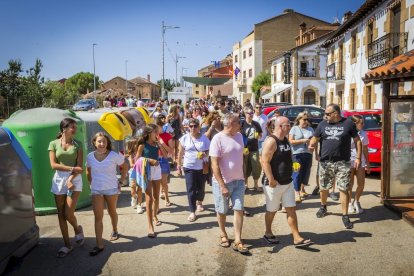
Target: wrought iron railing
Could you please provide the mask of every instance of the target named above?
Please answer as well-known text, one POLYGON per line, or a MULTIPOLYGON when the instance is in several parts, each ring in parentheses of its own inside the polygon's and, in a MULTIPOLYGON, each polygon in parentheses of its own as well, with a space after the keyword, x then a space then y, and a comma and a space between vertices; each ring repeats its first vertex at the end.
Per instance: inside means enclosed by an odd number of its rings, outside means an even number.
POLYGON ((316 77, 315 70, 316 69, 309 69, 307 70, 301 70, 299 73, 299 77, 316 77))
POLYGON ((389 33, 372 42, 368 44, 368 68, 371 69, 381 66, 385 64, 390 60, 406 51, 408 36, 407 31, 402 33, 389 33))

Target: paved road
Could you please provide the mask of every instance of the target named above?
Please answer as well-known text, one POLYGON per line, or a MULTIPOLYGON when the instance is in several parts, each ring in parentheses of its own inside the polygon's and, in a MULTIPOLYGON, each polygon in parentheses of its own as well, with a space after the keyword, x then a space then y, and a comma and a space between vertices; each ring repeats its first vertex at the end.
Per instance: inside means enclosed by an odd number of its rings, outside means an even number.
MULTIPOLYGON (((328 211, 332 214, 322 219, 317 219, 315 214, 319 205, 317 197, 312 197, 298 205, 298 216, 300 229, 305 237, 310 238, 317 243, 308 250, 295 249, 292 245, 292 240, 284 213, 277 214, 273 225, 274 231, 281 240, 280 245, 270 246, 261 238, 264 231, 263 195, 249 192, 246 198, 246 203, 254 215, 245 219, 243 234, 244 241, 251 246, 251 256, 243 256, 229 249, 220 248, 217 244, 218 238, 217 224, 215 218, 211 190, 208 185, 205 202, 207 209, 194 223, 187 222, 187 203, 183 179, 173 178, 170 185, 173 207, 163 208, 159 217, 163 224, 156 228, 159 236, 155 239, 146 238, 146 220, 145 215, 136 214, 129 204, 128 188, 124 188, 119 201, 119 230, 122 238, 114 242, 106 242, 106 250, 96 257, 89 257, 88 252, 94 245, 93 214, 90 208, 77 211, 78 221, 82 224, 87 238, 83 246, 76 249, 64 259, 58 259, 54 256, 62 244, 56 215, 37 217, 41 235, 40 243, 21 260, 8 269, 10 275, 129 275, 137 274, 162 275, 265 275, 412 275, 414 270, 414 229, 396 215, 381 205, 379 201, 380 181, 378 175, 368 179, 366 190, 361 201, 367 213, 350 216, 355 225, 354 230, 345 230, 341 221, 339 203, 329 202, 328 211)), ((108 237, 111 230, 109 218, 106 214, 104 224, 104 235, 108 237)), ((231 233, 231 223, 227 232, 231 233)), ((314 187, 308 187, 309 193, 314 187)))

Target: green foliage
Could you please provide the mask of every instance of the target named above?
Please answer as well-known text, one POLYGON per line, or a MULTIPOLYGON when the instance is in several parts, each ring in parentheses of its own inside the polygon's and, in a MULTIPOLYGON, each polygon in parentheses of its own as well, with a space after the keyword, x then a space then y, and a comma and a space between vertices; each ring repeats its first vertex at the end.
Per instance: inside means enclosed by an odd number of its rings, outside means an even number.
MULTIPOLYGON (((79 72, 66 80, 65 83, 65 90, 67 91, 68 95, 67 99, 70 103, 74 104, 79 98, 80 94, 85 94, 94 90, 94 87, 93 74, 88 72, 79 72)), ((98 90, 100 84, 99 77, 95 76, 96 85, 98 90)))
POLYGON ((252 91, 255 95, 257 101, 260 97, 260 89, 264 86, 270 86, 271 84, 271 74, 268 72, 262 72, 258 75, 257 75, 253 81, 252 86, 252 91))
MULTIPOLYGON (((164 89, 167 91, 172 91, 174 87, 178 87, 180 85, 174 82, 176 81, 169 79, 164 79, 164 89)), ((158 80, 157 83, 161 88, 161 86, 162 80, 158 80)))
POLYGON ((50 92, 50 96, 46 105, 49 107, 59 108, 63 108, 62 109, 66 107, 68 101, 67 96, 65 92, 65 88, 63 84, 59 82, 53 81, 47 81, 45 84, 45 89, 50 92))

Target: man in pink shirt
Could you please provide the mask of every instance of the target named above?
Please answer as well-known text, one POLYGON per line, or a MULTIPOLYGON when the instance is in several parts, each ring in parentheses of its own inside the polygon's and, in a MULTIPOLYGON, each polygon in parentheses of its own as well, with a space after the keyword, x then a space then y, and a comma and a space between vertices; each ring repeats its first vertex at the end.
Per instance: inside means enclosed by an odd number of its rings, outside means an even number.
POLYGON ((250 250, 241 242, 241 236, 243 221, 244 199, 245 185, 243 171, 243 153, 244 145, 243 138, 240 132, 240 122, 237 114, 226 114, 223 119, 223 123, 224 129, 219 133, 215 135, 211 142, 209 153, 211 157, 213 176, 212 186, 218 222, 220 229, 220 245, 223 247, 229 247, 230 245, 225 228, 226 220, 226 215, 229 208, 229 200, 231 197, 232 207, 234 211, 234 232, 235 239, 232 248, 237 251, 243 254, 248 254, 250 250))

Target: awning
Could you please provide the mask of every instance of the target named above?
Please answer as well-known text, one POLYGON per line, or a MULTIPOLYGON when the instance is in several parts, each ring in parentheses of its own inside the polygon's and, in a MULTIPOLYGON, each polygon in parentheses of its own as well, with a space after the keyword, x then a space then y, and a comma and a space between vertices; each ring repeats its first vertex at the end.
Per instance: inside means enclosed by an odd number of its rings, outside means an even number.
POLYGON ((363 77, 364 82, 377 81, 395 79, 414 78, 414 50, 405 53, 395 58, 384 65, 374 69, 366 73, 364 79, 363 77))
POLYGON ((183 77, 184 81, 189 82, 194 84, 210 86, 222 85, 223 84, 230 80, 230 78, 214 78, 196 77, 183 77))
POLYGON ((266 94, 261 97, 263 99, 269 99, 276 95, 277 95, 285 91, 290 89, 292 85, 293 84, 284 84, 279 86, 278 86, 270 92, 266 94))

